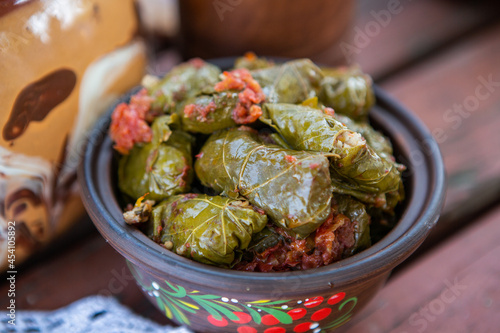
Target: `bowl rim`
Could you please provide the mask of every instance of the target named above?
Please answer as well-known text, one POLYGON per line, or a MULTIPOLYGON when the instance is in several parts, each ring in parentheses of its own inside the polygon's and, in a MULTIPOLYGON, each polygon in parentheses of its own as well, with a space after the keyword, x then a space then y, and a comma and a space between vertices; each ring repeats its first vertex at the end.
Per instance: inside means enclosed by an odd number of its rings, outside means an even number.
MULTIPOLYGON (((106 153, 108 162, 112 152, 99 148, 110 147, 110 140, 107 134, 111 112, 117 104, 128 99, 138 88, 121 98, 99 119, 89 135, 84 150, 83 159, 78 168, 78 177, 81 188, 81 196, 85 207, 95 225, 104 238, 129 261, 151 272, 162 275, 174 275, 178 278, 190 280, 189 276, 203 274, 204 278, 198 282, 210 288, 217 288, 206 282, 223 279, 236 279, 243 284, 262 283, 262 288, 273 289, 285 278, 292 283, 305 281, 307 286, 312 286, 321 282, 334 281, 334 286, 338 287, 369 279, 374 276, 390 271, 414 252, 427 236, 437 221, 444 202, 445 184, 445 175, 443 162, 438 145, 423 123, 411 112, 401 105, 375 84, 374 87, 377 103, 374 119, 379 122, 389 115, 400 122, 403 127, 413 135, 413 148, 419 147, 425 168, 415 168, 421 179, 417 179, 412 175, 411 180, 425 192, 419 196, 410 198, 414 209, 410 212, 410 203, 395 227, 383 238, 369 248, 355 255, 323 267, 300 271, 262 273, 238 271, 202 264, 180 256, 165 249, 151 240, 136 228, 125 224, 121 218, 121 210, 113 196, 109 174, 109 162, 106 166, 106 153), (416 199, 425 201, 416 203, 416 199), (358 270, 362 265, 363 271, 358 270)), ((391 133, 396 136, 400 133, 391 133)))

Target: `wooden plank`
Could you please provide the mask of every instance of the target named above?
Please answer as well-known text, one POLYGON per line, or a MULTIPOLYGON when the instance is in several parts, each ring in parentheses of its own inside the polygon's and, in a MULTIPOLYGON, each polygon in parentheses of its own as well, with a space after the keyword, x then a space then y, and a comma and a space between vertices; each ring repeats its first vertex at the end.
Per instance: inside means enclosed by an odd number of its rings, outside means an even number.
POLYGON ((398 0, 359 0, 358 5, 358 13, 351 36, 345 39, 344 54, 349 54, 349 59, 360 64, 364 71, 368 72, 377 80, 386 77, 443 47, 459 40, 472 31, 476 30, 490 22, 497 22, 500 15, 500 3, 491 1, 486 1, 398 0), (347 44, 356 48, 346 47, 347 44))
POLYGON ((340 332, 366 332, 377 333, 396 332, 400 333, 445 332, 461 333, 472 332, 497 332, 500 325, 500 317, 496 315, 500 312, 500 290, 498 286, 500 282, 500 244, 497 239, 500 232, 500 205, 492 212, 472 226, 464 230, 438 248, 415 263, 389 282, 368 306, 350 323, 340 332))
POLYGON ((500 159, 498 154, 500 142, 500 68, 497 63, 500 58, 500 25, 498 24, 424 62, 403 72, 384 82, 382 86, 402 103, 417 114, 426 124, 440 145, 448 177, 448 190, 442 217, 430 238, 434 242, 459 228, 462 223, 467 223, 489 206, 500 200, 500 159))

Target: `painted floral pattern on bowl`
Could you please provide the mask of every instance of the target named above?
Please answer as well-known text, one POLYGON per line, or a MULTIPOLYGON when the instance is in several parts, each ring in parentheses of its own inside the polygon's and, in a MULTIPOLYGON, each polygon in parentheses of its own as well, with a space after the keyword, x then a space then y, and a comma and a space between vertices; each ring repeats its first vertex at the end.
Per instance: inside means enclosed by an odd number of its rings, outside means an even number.
POLYGON ((293 328, 293 332, 311 332, 315 333, 333 330, 349 321, 358 301, 357 297, 340 292, 325 296, 314 296, 303 299, 281 299, 277 300, 265 299, 251 301, 232 298, 228 295, 220 295, 206 294, 196 290, 187 290, 183 287, 165 280, 161 281, 155 281, 146 276, 128 262, 128 266, 145 294, 152 298, 155 305, 170 319, 180 324, 190 326, 189 315, 204 316, 214 329, 221 328, 229 329, 230 322, 236 324, 235 332, 242 333, 286 333, 285 325, 293 328))

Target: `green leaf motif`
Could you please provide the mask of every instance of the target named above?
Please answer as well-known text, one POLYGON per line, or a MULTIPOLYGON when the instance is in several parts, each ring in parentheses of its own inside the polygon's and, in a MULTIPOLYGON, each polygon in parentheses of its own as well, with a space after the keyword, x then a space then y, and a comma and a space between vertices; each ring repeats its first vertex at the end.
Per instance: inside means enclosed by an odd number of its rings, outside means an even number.
POLYGON ((160 308, 163 308, 165 312, 170 319, 172 319, 172 315, 178 322, 189 325, 190 323, 189 319, 188 319, 182 311, 172 300, 162 295, 159 296, 161 297, 157 297, 157 302, 160 306, 160 308))
POLYGON ((233 320, 238 320, 238 317, 232 312, 225 307, 214 302, 204 301, 206 300, 202 301, 208 306, 219 312, 227 317, 228 319, 233 320))
POLYGON ((221 320, 222 319, 222 315, 215 309, 208 304, 206 304, 210 302, 207 302, 200 299, 199 303, 198 301, 197 303, 211 315, 217 320, 221 320))
MULTIPOLYGON (((176 305, 180 308, 188 312, 192 313, 196 313, 196 310, 193 308, 186 306, 183 302, 171 297, 168 297, 167 295, 168 300, 172 303, 176 305)), ((189 304, 188 302, 187 304, 189 304)))
POLYGON ((161 290, 165 292, 167 294, 174 297, 182 298, 186 296, 186 289, 181 286, 177 285, 177 288, 173 285, 167 281, 165 279, 165 283, 174 291, 173 293, 165 290, 166 289, 161 288, 161 290))
POLYGON ((337 318, 331 322, 326 325, 328 326, 322 327, 322 333, 324 331, 323 330, 327 330, 334 329, 344 324, 349 321, 352 315, 352 311, 355 307, 357 303, 357 297, 353 297, 348 299, 341 303, 338 309, 340 311, 342 311, 343 307, 347 304, 349 303, 353 303, 347 312, 342 315, 342 316, 337 318))
POLYGON ((189 295, 190 298, 195 299, 213 299, 220 299, 221 297, 222 296, 210 295, 211 294, 203 295, 198 294, 196 295, 189 295))
POLYGON ((261 322, 261 317, 259 313, 251 307, 248 307, 247 305, 246 309, 249 313, 256 324, 260 324, 261 322))
POLYGON ((283 311, 273 308, 268 308, 261 306, 254 306, 257 308, 272 315, 277 319, 283 324, 291 324, 293 321, 292 317, 287 313, 283 311))
POLYGON ((216 301, 218 300, 214 301, 219 304, 223 305, 229 308, 234 311, 241 311, 241 308, 237 306, 226 302, 220 301, 216 301))

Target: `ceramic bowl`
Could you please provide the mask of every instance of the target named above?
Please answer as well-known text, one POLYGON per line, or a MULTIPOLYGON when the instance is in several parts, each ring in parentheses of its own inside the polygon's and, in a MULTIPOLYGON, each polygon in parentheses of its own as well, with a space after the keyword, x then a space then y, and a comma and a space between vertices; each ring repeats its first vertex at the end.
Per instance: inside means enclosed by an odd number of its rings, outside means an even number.
POLYGON ((438 219, 444 196, 444 172, 443 163, 437 144, 427 130, 415 116, 389 97, 376 86, 377 103, 370 115, 372 124, 391 138, 394 145, 396 158, 409 167, 404 176, 407 197, 401 208, 401 217, 396 226, 383 238, 369 248, 351 257, 324 267, 303 271, 272 273, 244 272, 218 268, 195 262, 175 254, 155 243, 134 227, 126 225, 122 218, 122 210, 118 201, 115 175, 116 162, 113 156, 112 143, 106 133, 110 120, 109 114, 98 122, 87 145, 83 162, 80 166, 79 173, 83 201, 91 218, 102 235, 126 260, 137 282, 149 300, 170 319, 200 332, 276 333, 281 332, 322 332, 331 331, 347 322, 367 304, 384 284, 392 269, 406 259, 424 240, 438 219))

